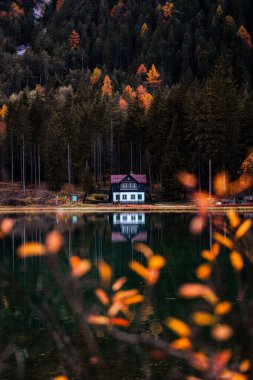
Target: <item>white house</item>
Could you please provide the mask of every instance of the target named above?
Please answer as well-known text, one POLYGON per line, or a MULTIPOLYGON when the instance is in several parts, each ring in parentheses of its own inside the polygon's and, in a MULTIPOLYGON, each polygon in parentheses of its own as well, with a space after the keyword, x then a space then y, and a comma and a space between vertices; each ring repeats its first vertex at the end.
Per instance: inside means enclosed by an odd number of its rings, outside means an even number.
POLYGON ((145 203, 145 186, 147 183, 147 179, 145 174, 131 174, 125 175, 111 175, 111 194, 112 202, 115 203, 141 204, 145 203))

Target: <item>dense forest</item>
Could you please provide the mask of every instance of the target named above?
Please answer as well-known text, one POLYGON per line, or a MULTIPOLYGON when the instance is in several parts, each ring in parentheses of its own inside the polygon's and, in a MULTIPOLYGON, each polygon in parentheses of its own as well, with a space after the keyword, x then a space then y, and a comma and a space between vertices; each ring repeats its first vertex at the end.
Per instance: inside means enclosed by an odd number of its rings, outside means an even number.
POLYGON ((143 172, 148 175, 151 189, 161 190, 164 198, 171 199, 179 196, 176 173, 186 170, 196 173, 201 180, 202 188, 208 185, 208 168, 211 161, 213 173, 227 169, 233 178, 239 174, 241 164, 253 146, 253 46, 251 38, 253 34, 253 4, 251 0, 177 0, 173 1, 157 0, 54 0, 0 0, 0 101, 1 181, 21 181, 24 187, 28 184, 40 185, 44 181, 51 190, 59 190, 64 183, 82 185, 85 191, 91 192, 94 187, 100 189, 106 184, 111 173, 143 172))

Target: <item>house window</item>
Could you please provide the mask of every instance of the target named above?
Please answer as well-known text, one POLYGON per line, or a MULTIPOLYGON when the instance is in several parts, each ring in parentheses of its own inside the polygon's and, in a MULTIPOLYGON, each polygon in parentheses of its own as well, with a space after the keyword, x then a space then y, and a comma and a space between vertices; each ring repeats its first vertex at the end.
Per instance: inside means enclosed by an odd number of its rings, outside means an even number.
POLYGON ((135 195, 133 193, 131 196, 131 200, 135 200, 135 195))
POLYGON ((119 194, 116 194, 116 198, 115 196, 117 202, 118 200, 119 202, 120 196, 119 198, 119 194))
POLYGON ((142 221, 142 215, 140 213, 138 216, 138 221, 142 221))
POLYGON ((131 216, 131 220, 134 221, 136 220, 135 216, 131 216))
POLYGON ((123 200, 127 200, 127 195, 125 194, 123 194, 122 197, 123 200))
POLYGON ((143 198, 142 199, 142 194, 138 194, 138 200, 142 200, 143 198))
POLYGON ((137 184, 135 183, 121 183, 120 188, 123 189, 137 189, 137 184))
POLYGON ((127 216, 123 216, 123 221, 127 221, 127 216))

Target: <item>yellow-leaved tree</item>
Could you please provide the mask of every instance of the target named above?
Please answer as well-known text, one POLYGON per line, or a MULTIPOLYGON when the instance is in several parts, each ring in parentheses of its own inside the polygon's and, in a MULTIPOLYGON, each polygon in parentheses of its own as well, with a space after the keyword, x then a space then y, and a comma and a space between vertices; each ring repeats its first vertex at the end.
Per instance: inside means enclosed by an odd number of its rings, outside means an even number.
POLYGON ((97 84, 97 83, 101 77, 102 73, 102 70, 96 67, 96 69, 95 67, 90 77, 90 84, 93 85, 97 84))
POLYGON ((159 84, 161 80, 159 79, 160 77, 160 75, 154 64, 152 64, 151 68, 148 73, 147 77, 147 81, 148 83, 153 85, 154 84, 159 84))

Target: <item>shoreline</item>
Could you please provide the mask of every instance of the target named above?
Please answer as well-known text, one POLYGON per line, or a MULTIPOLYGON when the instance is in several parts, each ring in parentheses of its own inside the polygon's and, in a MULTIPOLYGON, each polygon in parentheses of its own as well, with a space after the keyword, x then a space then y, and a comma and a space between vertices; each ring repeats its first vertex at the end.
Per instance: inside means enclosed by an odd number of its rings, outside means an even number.
MULTIPOLYGON (((0 206, 0 214, 10 214, 21 213, 25 214, 32 213, 57 213, 61 212, 66 213, 107 213, 124 212, 165 213, 195 213, 198 211, 198 207, 196 205, 186 204, 185 205, 179 204, 159 204, 155 205, 102 205, 68 206, 11 206, 13 207, 5 206, 0 206)), ((207 212, 214 213, 222 212, 223 213, 227 211, 232 208, 239 212, 253 212, 253 204, 251 205, 227 205, 211 206, 207 207, 207 212)))

